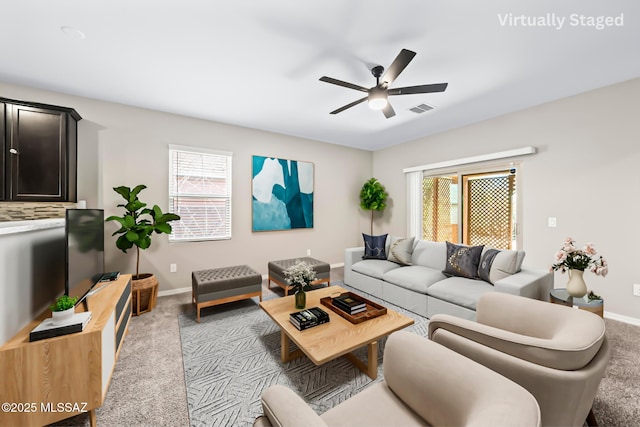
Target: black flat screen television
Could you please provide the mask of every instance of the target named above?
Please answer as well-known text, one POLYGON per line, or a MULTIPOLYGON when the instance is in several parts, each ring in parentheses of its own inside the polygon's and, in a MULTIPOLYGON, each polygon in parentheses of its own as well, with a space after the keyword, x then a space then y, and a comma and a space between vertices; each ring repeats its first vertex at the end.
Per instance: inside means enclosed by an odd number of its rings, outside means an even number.
POLYGON ((67 209, 66 214, 65 232, 66 236, 66 251, 65 292, 69 297, 78 297, 77 305, 82 301, 101 278, 104 273, 104 211, 100 209, 67 209))

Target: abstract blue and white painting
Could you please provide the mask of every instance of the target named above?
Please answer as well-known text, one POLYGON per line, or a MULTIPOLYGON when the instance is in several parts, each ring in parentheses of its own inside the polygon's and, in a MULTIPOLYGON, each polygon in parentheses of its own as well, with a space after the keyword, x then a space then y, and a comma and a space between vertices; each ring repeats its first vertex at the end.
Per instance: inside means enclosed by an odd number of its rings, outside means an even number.
POLYGON ((314 163, 268 157, 258 156, 253 156, 252 161, 252 231, 262 231, 283 230, 301 228, 313 228, 314 163))

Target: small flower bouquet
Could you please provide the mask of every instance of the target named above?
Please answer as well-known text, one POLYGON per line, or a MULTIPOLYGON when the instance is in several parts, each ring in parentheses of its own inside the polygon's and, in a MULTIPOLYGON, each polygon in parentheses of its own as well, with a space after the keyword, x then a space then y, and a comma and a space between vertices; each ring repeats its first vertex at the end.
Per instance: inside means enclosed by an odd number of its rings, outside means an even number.
POLYGON ((284 270, 284 275, 287 282, 292 288, 293 292, 298 292, 301 290, 306 291, 310 289, 310 283, 316 278, 316 274, 312 266, 304 261, 297 261, 296 264, 284 270))
POLYGON ((606 261, 602 256, 598 255, 596 250, 593 244, 587 243, 584 248, 578 249, 575 245, 575 241, 569 236, 565 241, 562 247, 556 254, 556 262, 551 266, 551 270, 555 271, 559 270, 563 273, 571 269, 583 271, 587 269, 597 275, 605 276, 608 272, 608 265, 606 261))

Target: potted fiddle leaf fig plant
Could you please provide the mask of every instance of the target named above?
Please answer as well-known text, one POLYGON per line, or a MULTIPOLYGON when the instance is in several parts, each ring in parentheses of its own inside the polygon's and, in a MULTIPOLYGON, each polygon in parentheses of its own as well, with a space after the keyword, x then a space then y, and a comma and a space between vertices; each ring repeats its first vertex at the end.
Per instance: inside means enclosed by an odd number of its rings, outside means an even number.
POLYGON ((136 270, 132 283, 134 314, 150 311, 155 305, 158 283, 155 275, 148 273, 140 273, 139 267, 140 261, 140 251, 147 249, 151 246, 153 234, 171 233, 172 229, 170 222, 181 219, 179 215, 171 213, 163 213, 159 206, 155 205, 151 208, 147 208, 147 204, 138 199, 139 193, 147 187, 143 185, 139 185, 132 189, 125 186, 113 187, 114 191, 123 197, 125 202, 116 206, 124 208, 125 212, 120 216, 115 215, 107 217, 106 221, 116 221, 121 227, 111 235, 119 235, 116 241, 116 246, 125 253, 135 246, 136 250, 136 270), (139 293, 143 290, 147 290, 144 294, 139 293))
POLYGON ((362 209, 371 211, 371 230, 370 234, 373 235, 373 227, 374 211, 383 211, 386 207, 386 200, 388 195, 383 185, 375 178, 372 178, 366 181, 361 190, 360 195, 360 206, 362 209))

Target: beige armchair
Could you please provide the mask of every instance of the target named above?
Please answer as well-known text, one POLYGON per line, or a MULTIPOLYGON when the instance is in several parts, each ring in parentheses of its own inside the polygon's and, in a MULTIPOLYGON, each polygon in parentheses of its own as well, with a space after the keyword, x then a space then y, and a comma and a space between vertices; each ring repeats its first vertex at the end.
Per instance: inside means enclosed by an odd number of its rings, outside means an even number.
POLYGON ((447 315, 435 315, 429 321, 429 338, 492 369, 524 387, 536 398, 540 406, 543 426, 582 426, 590 414, 590 421, 594 421, 590 410, 609 359, 609 348, 605 335, 605 325, 602 318, 592 313, 545 302, 502 293, 487 293, 480 298, 477 304, 477 321, 471 321, 447 315))
POLYGON ((401 331, 392 334, 388 339, 385 347, 383 368, 384 380, 368 387, 361 392, 321 415, 317 415, 301 398, 288 388, 280 385, 273 386, 264 391, 262 397, 263 415, 255 421, 254 426, 323 426, 472 426, 540 426, 540 413, 538 404, 530 393, 506 378, 438 344, 412 333, 401 331))

